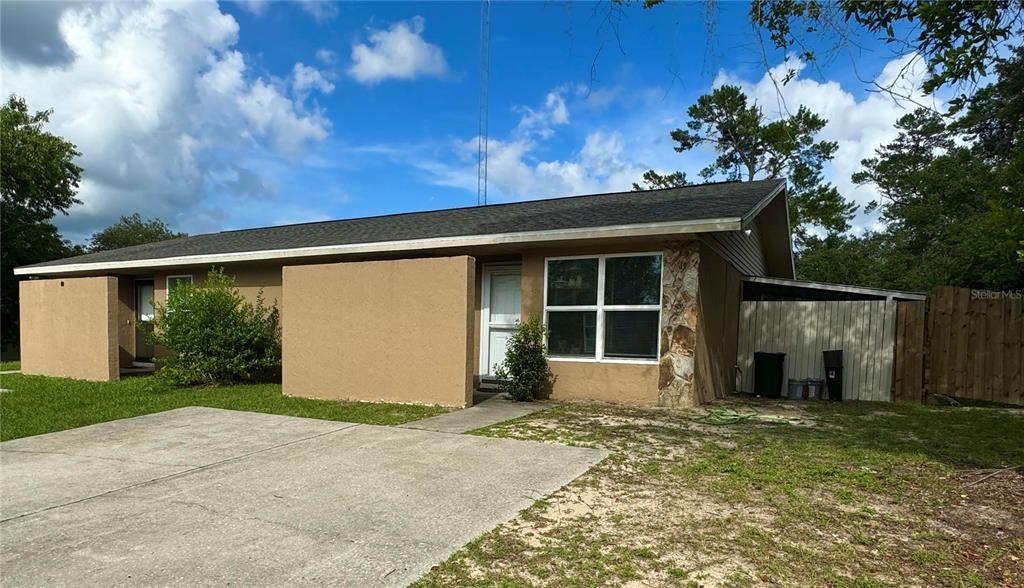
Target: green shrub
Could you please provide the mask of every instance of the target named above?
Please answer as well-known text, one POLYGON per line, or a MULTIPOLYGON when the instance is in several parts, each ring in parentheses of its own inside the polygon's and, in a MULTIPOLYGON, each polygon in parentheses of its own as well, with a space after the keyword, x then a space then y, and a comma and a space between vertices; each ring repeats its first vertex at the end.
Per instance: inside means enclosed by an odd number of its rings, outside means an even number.
POLYGON ((173 385, 220 384, 275 381, 280 380, 281 360, 281 337, 279 311, 275 305, 266 306, 261 290, 254 305, 245 300, 235 286, 233 278, 213 269, 203 285, 179 284, 169 294, 166 304, 157 304, 151 341, 171 352, 166 357, 158 358, 158 376, 173 385))
POLYGON ((546 339, 547 331, 540 319, 535 316, 524 322, 517 323, 515 331, 509 341, 504 362, 496 369, 496 375, 502 380, 501 388, 517 401, 529 401, 545 397, 549 394, 552 375, 548 366, 546 352, 546 339))

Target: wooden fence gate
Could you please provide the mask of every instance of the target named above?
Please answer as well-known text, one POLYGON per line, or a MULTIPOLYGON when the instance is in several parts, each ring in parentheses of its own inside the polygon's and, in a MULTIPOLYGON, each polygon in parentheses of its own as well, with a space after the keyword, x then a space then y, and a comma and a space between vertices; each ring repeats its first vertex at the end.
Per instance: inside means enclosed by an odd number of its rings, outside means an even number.
POLYGON ((747 301, 742 303, 739 332, 738 363, 740 374, 739 390, 753 393, 753 355, 755 351, 786 352, 783 385, 790 379, 824 379, 823 350, 842 349, 844 353, 844 399, 891 401, 895 334, 896 302, 891 300, 873 301, 747 301))
POLYGON ((900 303, 897 332, 896 379, 896 398, 902 400, 920 400, 925 391, 961 398, 1019 405, 1024 404, 1024 303, 1021 297, 997 292, 948 287, 937 288, 930 296, 926 313, 922 303, 900 303))

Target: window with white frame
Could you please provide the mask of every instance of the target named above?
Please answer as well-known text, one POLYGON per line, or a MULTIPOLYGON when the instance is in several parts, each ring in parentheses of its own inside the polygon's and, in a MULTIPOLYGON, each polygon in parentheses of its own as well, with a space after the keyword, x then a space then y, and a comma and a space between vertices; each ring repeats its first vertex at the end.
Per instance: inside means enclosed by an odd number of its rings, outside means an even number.
POLYGON ((644 361, 657 360, 660 324, 662 255, 658 253, 630 254, 546 259, 545 318, 548 331, 548 354, 553 358, 644 361))
POLYGON ((185 284, 189 285, 193 284, 193 275, 175 275, 167 277, 167 294, 168 298, 172 295, 173 291, 178 287, 185 284))

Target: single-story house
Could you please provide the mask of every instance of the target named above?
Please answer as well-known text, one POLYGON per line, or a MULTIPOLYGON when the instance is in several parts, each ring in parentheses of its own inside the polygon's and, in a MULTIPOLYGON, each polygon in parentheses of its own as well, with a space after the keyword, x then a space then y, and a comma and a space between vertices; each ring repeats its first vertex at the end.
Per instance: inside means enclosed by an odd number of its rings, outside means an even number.
POLYGON ((548 347, 555 399, 592 399, 656 405, 694 404, 734 390, 742 277, 794 278, 794 267, 784 180, 706 184, 638 192, 611 193, 220 232, 61 259, 20 268, 22 370, 26 373, 111 381, 136 362, 151 359, 155 352, 140 334, 176 282, 201 282, 213 266, 233 275, 242 294, 251 299, 259 292, 281 309, 283 338, 283 393, 310 398, 374 400, 464 406, 472 402, 474 388, 491 383, 515 323, 527 317, 542 316, 549 330, 548 347))

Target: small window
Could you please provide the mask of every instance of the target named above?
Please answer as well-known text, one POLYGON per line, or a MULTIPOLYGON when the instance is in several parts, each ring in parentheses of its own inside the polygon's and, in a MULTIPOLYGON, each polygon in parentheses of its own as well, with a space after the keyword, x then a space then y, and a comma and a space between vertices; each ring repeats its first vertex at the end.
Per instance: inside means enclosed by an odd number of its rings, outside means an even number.
POLYGON ((548 321, 549 337, 548 341, 549 353, 556 356, 594 357, 596 348, 596 321, 597 311, 561 311, 548 313, 548 321))
POLYGON ((605 294, 604 305, 659 305, 661 282, 661 256, 639 256, 637 257, 613 257, 606 260, 605 294))
POLYGON ((633 254, 564 259, 548 259, 547 264, 545 314, 548 331, 548 351, 551 357, 572 359, 657 361, 659 348, 662 256, 658 254, 633 254))
POLYGON ((598 259, 573 259, 571 260, 554 260, 549 262, 548 269, 547 302, 549 306, 597 305, 598 277, 598 259))
POLYGON ((175 289, 181 286, 186 285, 191 286, 193 283, 193 279, 192 275, 176 275, 176 276, 167 276, 167 296, 170 297, 175 289))
POLYGON ((154 286, 152 280, 138 283, 136 287, 136 299, 137 319, 140 321, 152 321, 155 315, 153 303, 154 293, 154 286))
POLYGON ((657 357, 659 329, 659 311, 606 311, 605 316, 605 333, 604 356, 608 357, 632 359, 641 358, 653 359, 657 357))

